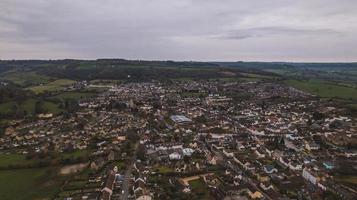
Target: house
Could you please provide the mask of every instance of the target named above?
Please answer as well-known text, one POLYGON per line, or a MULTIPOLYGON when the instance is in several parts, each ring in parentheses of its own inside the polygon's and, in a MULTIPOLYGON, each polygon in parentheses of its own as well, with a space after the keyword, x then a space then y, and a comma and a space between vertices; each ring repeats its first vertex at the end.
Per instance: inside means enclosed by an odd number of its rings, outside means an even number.
POLYGON ((265 167, 264 165, 264 171, 269 174, 273 173, 277 173, 278 171, 274 166, 270 165, 266 165, 265 167))
POLYGON ((190 157, 194 151, 193 149, 189 148, 184 148, 182 151, 184 156, 189 156, 190 157))
POLYGON ((310 143, 308 142, 305 144, 305 148, 310 151, 315 150, 317 150, 321 147, 319 145, 315 143, 310 143))
POLYGON ((334 168, 334 165, 330 162, 323 162, 323 167, 324 165, 325 169, 330 170, 334 168))
POLYGON ((172 160, 181 160, 182 158, 181 154, 180 154, 176 152, 169 154, 169 159, 172 160))
POLYGON ((104 188, 100 191, 102 192, 101 199, 102 200, 110 200, 113 193, 113 190, 115 182, 115 176, 116 176, 114 171, 112 170, 110 170, 108 174, 107 179, 105 183, 104 188))
POLYGON ((192 120, 183 115, 173 115, 169 118, 176 123, 183 123, 192 122, 192 120))
POLYGON ((313 184, 315 185, 317 183, 318 179, 318 178, 313 175, 307 168, 304 168, 302 174, 303 178, 307 180, 313 184))

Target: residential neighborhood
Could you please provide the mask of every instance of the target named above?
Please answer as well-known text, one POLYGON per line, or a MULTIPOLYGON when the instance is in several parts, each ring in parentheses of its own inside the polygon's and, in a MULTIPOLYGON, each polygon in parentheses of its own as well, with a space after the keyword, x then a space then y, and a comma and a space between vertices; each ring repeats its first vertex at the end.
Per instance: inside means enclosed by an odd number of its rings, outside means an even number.
MULTIPOLYGON (((143 200, 160 199, 218 199, 233 200, 256 199, 343 199, 350 200, 357 199, 357 186, 343 180, 348 178, 348 172, 355 172, 357 152, 353 150, 357 143, 357 119, 349 115, 335 102, 319 98, 310 94, 282 84, 269 82, 234 82, 218 80, 183 81, 175 80, 168 82, 153 81, 149 82, 100 85, 107 89, 93 97, 80 99, 77 112, 59 115, 43 112, 36 120, 25 123, 14 124, 6 129, 4 136, 0 138, 1 154, 22 154, 29 160, 43 157, 42 166, 62 165, 59 173, 73 176, 73 180, 67 181, 55 199, 71 200, 82 199, 90 200, 129 199, 143 200)), ((86 84, 81 87, 94 87, 86 84)))

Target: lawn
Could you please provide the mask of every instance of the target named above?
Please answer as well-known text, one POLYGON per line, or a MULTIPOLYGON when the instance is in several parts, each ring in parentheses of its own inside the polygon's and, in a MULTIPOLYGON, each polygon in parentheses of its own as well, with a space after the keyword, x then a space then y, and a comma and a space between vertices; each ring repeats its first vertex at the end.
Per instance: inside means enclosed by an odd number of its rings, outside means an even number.
POLYGON ((199 180, 194 180, 189 182, 190 185, 192 189, 192 193, 194 194, 195 199, 200 199, 204 200, 213 199, 210 195, 208 187, 207 187, 201 179, 197 179, 199 180))
POLYGON ((308 80, 299 81, 301 80, 288 80, 284 82, 289 85, 307 92, 317 95, 321 97, 330 98, 335 98, 351 100, 357 100, 357 88, 349 87, 345 86, 337 85, 333 83, 314 80, 306 81, 308 80))
POLYGON ((71 85, 75 83, 76 81, 71 80, 67 79, 59 79, 52 82, 42 85, 31 87, 27 88, 30 90, 36 93, 36 94, 43 93, 47 91, 55 91, 64 89, 66 87, 71 85))
POLYGON ((117 160, 119 161, 115 161, 114 165, 115 163, 115 166, 117 166, 119 170, 125 170, 126 169, 126 165, 125 161, 121 160, 117 160))
POLYGON ((61 156, 62 159, 72 159, 85 158, 89 156, 90 154, 90 150, 86 149, 82 150, 78 150, 71 152, 62 153, 61 156))
POLYGON ((61 181, 55 179, 55 168, 33 168, 31 169, 3 170, 0 170, 0 192, 2 200, 17 200, 40 199, 52 199, 55 194, 60 190, 61 181))
POLYGON ((174 171, 174 170, 166 166, 161 166, 157 168, 159 172, 160 173, 164 173, 162 174, 166 173, 169 173, 174 171))

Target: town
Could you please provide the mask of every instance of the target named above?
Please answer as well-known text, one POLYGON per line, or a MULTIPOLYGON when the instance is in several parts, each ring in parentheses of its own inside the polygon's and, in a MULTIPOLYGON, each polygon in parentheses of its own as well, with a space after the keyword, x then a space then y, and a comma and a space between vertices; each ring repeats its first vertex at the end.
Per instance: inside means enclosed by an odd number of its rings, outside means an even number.
POLYGON ((106 89, 92 97, 80 99, 75 112, 56 115, 45 113, 38 115, 37 120, 10 125, 5 131, 4 136, 0 138, 0 153, 5 154, 22 154, 30 162, 37 159, 36 167, 46 167, 58 164, 63 166, 58 173, 71 177, 61 188, 55 199, 71 200, 82 199, 92 200, 127 199, 147 200, 156 199, 223 199, 227 200, 266 199, 270 200, 281 199, 357 199, 357 185, 342 181, 357 171, 356 164, 357 152, 353 150, 357 145, 357 119, 345 112, 344 107, 333 101, 318 97, 278 82, 260 81, 238 82, 240 81, 210 80, 176 80, 123 83, 117 84, 90 85, 85 82, 79 87, 102 87, 106 89))

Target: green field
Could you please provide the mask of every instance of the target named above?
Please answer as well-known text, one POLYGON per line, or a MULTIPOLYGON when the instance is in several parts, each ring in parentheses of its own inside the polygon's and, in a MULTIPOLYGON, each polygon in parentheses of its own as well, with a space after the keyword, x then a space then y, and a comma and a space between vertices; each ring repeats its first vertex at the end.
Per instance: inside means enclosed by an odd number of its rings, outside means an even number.
POLYGON ((352 100, 357 100, 357 88, 349 87, 335 84, 330 82, 326 82, 314 80, 308 80, 310 81, 302 80, 304 81, 296 80, 286 80, 285 83, 298 89, 317 95, 321 97, 330 98, 334 98, 352 100))
MULTIPOLYGON (((43 161, 43 159, 26 159, 26 155, 16 154, 0 154, 0 168, 2 169, 13 168, 10 166, 14 166, 18 168, 26 168, 35 166, 41 161, 43 161)), ((59 161, 60 159, 64 160, 65 159, 69 159, 75 161, 79 159, 84 159, 88 158, 91 152, 91 150, 87 149, 83 150, 75 150, 77 151, 56 154, 55 157, 52 157, 52 161, 59 161)))
POLYGON ((259 79, 264 79, 269 80, 278 78, 280 77, 274 76, 265 75, 250 73, 239 73, 242 75, 248 78, 259 79))
POLYGON ((84 158, 89 156, 91 152, 89 149, 85 149, 83 150, 78 150, 71 152, 62 153, 61 156, 62 159, 73 159, 84 158))
MULTIPOLYGON (((13 112, 13 108, 17 106, 19 107, 19 109, 24 111, 28 114, 30 114, 34 113, 35 108, 36 100, 31 98, 32 99, 27 99, 27 100, 21 103, 17 104, 14 102, 8 102, 0 104, 0 113, 3 114, 7 114, 13 112)), ((45 101, 42 106, 45 111, 51 113, 57 114, 63 111, 60 109, 58 105, 54 103, 49 101, 45 101)))
POLYGON ((166 166, 161 166, 157 168, 159 172, 159 173, 166 174, 164 173, 169 173, 175 171, 173 169, 166 166))
POLYGON ((56 95, 57 96, 53 96, 53 98, 60 99, 80 99, 92 97, 97 93, 93 92, 82 92, 68 91, 70 92, 66 92, 56 95))
POLYGON ((66 87, 75 83, 75 81, 67 79, 59 79, 52 82, 42 85, 31 87, 27 88, 30 90, 36 93, 36 94, 43 93, 47 91, 49 92, 52 91, 62 90, 66 87))
POLYGON ((1 75, 0 79, 10 81, 14 83, 23 87, 35 86, 41 84, 46 84, 50 82, 52 78, 44 75, 40 75, 35 72, 24 72, 14 71, 16 72, 10 71, 12 72, 8 72, 1 75))
POLYGON ((190 185, 192 189, 192 193, 194 194, 194 199, 203 199, 201 200, 214 199, 210 196, 208 188, 201 179, 197 179, 199 180, 194 180, 189 182, 189 186, 190 185))
POLYGON ((60 189, 61 181, 55 179, 55 174, 56 170, 52 168, 35 168, 33 169, 28 169, 6 170, 0 170, 0 198, 3 200, 14 200, 43 199, 51 199, 60 189))
POLYGON ((25 155, 15 154, 0 154, 0 168, 3 167, 8 167, 10 165, 30 165, 34 163, 34 160, 30 160, 25 158, 25 155))

